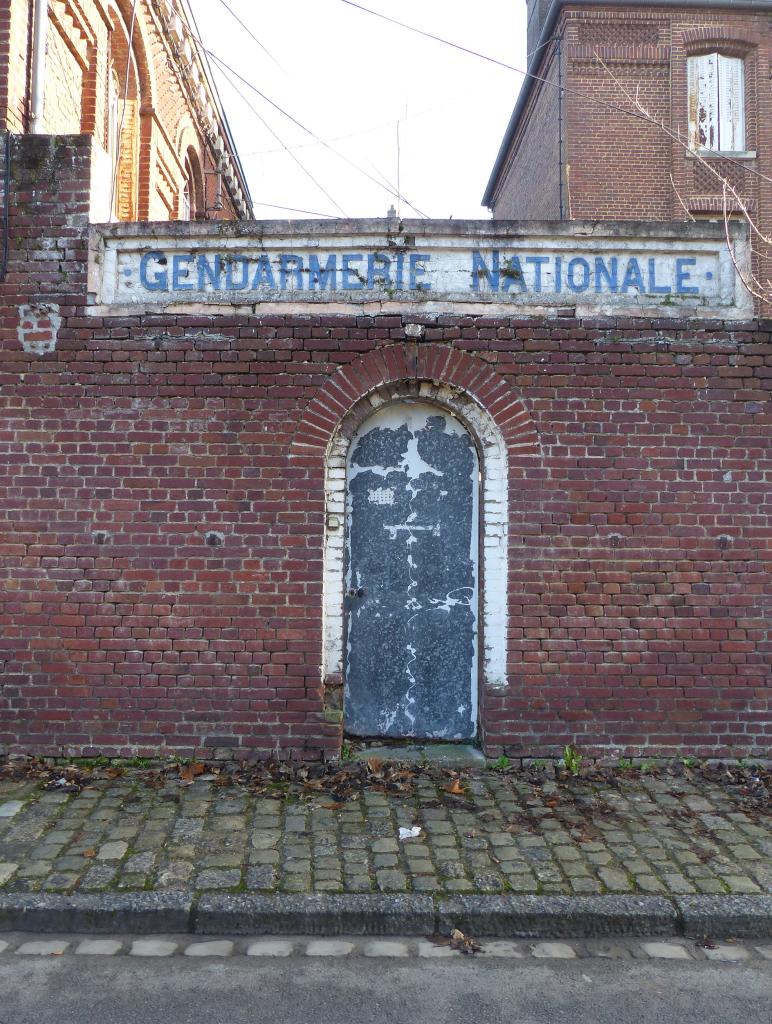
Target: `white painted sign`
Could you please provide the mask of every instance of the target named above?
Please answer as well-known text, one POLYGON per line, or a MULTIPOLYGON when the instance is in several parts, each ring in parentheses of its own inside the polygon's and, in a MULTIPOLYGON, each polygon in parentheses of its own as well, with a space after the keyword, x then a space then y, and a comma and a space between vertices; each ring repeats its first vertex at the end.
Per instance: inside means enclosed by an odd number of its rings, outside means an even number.
POLYGON ((409 308, 442 311, 451 307, 491 313, 525 313, 574 308, 578 314, 690 315, 741 318, 752 314, 752 306, 735 269, 748 261, 743 237, 737 234, 730 249, 719 225, 685 225, 675 231, 672 226, 583 224, 527 225, 486 222, 427 221, 396 225, 392 232, 387 221, 337 222, 277 222, 242 224, 158 225, 151 238, 146 224, 96 228, 92 242, 92 311, 116 307, 137 310, 222 308, 298 311, 332 305, 336 311, 384 311, 409 308))

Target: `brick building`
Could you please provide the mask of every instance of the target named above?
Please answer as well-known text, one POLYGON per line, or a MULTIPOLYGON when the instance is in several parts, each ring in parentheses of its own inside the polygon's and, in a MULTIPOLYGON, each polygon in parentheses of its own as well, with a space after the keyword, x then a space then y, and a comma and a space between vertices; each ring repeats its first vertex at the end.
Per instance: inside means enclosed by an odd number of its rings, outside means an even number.
POLYGON ((248 190, 205 58, 197 44, 186 0, 8 0, 0 8, 0 131, 54 135, 87 134, 91 140, 90 218, 94 221, 122 220, 231 219, 250 215, 248 190))
MULTIPOLYGON (((769 322, 757 320, 729 257, 722 225, 382 221, 89 225, 92 138, 14 135, 4 207, 10 242, 0 287, 0 749, 66 755, 77 753, 333 757, 344 735, 477 737, 490 755, 555 756, 571 741, 589 755, 691 754, 721 756, 766 754, 770 735, 768 624, 769 428, 764 405, 772 340, 769 322)), ((745 237, 730 226, 734 259, 747 262, 745 237)))
MULTIPOLYGON (((483 199, 496 219, 682 220, 723 218, 723 176, 735 187, 756 224, 767 236, 772 236, 772 90, 772 4, 767 0, 675 0, 643 4, 632 0, 599 3, 592 0, 528 0, 529 71, 510 121, 483 199), (637 102, 658 124, 641 118, 637 102)), ((738 206, 730 196, 729 212, 738 206)))

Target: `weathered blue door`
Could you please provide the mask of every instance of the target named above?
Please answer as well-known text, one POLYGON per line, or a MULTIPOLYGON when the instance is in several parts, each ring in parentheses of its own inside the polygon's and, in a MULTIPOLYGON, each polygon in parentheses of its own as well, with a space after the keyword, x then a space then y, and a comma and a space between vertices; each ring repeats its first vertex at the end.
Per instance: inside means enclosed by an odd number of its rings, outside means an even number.
POLYGON ((457 419, 431 405, 415 402, 389 406, 375 413, 360 429, 352 443, 349 456, 345 593, 347 632, 345 679, 345 726, 355 735, 455 739, 470 739, 476 732, 478 565, 478 508, 479 478, 477 454, 470 435, 457 419))

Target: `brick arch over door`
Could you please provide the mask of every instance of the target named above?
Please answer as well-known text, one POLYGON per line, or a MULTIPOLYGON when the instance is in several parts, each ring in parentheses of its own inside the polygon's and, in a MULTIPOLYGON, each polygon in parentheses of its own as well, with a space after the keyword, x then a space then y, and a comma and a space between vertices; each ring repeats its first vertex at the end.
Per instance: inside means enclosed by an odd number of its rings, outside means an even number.
POLYGON ((340 423, 356 403, 379 387, 403 381, 424 381, 441 383, 469 395, 490 417, 501 435, 510 457, 534 456, 540 453, 538 434, 530 412, 511 386, 484 361, 448 345, 417 343, 402 343, 383 347, 346 364, 330 376, 308 406, 295 432, 291 447, 291 456, 308 456, 314 453, 325 454, 340 423))
POLYGON ((526 406, 505 381, 483 361, 444 346, 403 344, 386 347, 344 366, 329 379, 307 409, 296 432, 291 449, 294 456, 319 460, 319 469, 324 472, 326 520, 324 564, 324 648, 322 676, 328 687, 341 682, 343 655, 343 583, 345 538, 346 460, 349 445, 359 426, 381 405, 408 400, 428 401, 453 413, 466 425, 478 445, 482 475, 481 549, 484 587, 482 603, 483 683, 493 687, 506 686, 506 656, 509 498, 510 469, 514 459, 532 458, 541 454, 536 429, 526 406))

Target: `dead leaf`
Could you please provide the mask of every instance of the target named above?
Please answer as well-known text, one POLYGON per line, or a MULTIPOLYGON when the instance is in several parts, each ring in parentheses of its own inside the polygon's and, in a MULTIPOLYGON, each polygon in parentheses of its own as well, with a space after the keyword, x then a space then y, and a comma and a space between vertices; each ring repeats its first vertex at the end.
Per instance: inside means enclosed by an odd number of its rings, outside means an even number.
POLYGON ((205 765, 202 763, 193 761, 181 768, 179 774, 181 780, 188 783, 193 782, 195 778, 203 774, 205 770, 205 765))
POLYGON ((96 857, 96 850, 93 848, 88 848, 83 851, 82 856, 88 859, 92 859, 96 857))
POLYGON ((455 778, 449 786, 443 787, 445 791, 453 795, 464 796, 465 792, 460 780, 461 779, 455 778))
POLYGON ((450 946, 466 955, 473 955, 480 951, 482 947, 470 936, 464 934, 460 929, 454 928, 451 933, 450 940, 450 946))

